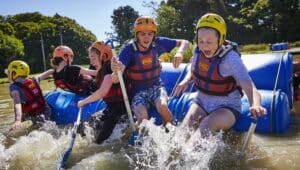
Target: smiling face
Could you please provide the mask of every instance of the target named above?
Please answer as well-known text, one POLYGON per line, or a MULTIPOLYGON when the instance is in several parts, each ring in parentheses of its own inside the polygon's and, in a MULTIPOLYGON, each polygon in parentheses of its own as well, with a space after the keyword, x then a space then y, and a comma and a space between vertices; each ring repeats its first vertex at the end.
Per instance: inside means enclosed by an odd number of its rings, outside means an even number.
POLYGON ((90 61, 90 65, 94 66, 97 70, 101 68, 100 56, 99 52, 95 49, 94 50, 93 48, 89 50, 88 54, 90 61))
POLYGON ((148 50, 154 38, 155 34, 155 32, 151 31, 141 31, 137 33, 137 38, 138 42, 139 50, 144 51, 148 50))
POLYGON ((211 58, 214 57, 215 54, 218 49, 218 43, 219 39, 217 31, 213 29, 209 28, 200 28, 198 31, 197 39, 197 43, 198 47, 203 53, 207 58, 211 58))

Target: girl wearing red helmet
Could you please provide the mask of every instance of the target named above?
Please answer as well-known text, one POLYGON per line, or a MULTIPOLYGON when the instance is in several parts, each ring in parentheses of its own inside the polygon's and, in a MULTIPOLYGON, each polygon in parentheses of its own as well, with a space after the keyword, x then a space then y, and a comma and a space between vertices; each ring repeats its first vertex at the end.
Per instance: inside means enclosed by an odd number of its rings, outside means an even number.
MULTIPOLYGON (((93 128, 94 132, 95 142, 99 144, 108 138, 112 133, 115 126, 118 122, 121 116, 126 115, 126 108, 123 99, 122 91, 119 83, 114 84, 111 77, 112 71, 110 66, 110 62, 113 55, 111 47, 107 45, 100 41, 95 41, 89 49, 89 54, 90 64, 95 67, 98 71, 96 78, 96 81, 98 86, 98 90, 88 97, 78 102, 78 107, 82 107, 89 103, 96 101, 100 99, 103 99, 107 106, 103 112, 97 113, 90 118, 88 122, 89 126, 93 128)), ((84 126, 81 124, 79 129, 80 133, 84 133, 84 126)), ((128 89, 129 87, 127 82, 128 89)))
POLYGON ((51 69, 41 74, 41 80, 46 78, 47 77, 52 74, 53 75, 55 86, 67 91, 70 91, 77 94, 83 95, 87 95, 91 94, 92 89, 90 89, 93 80, 91 76, 95 76, 97 74, 97 70, 91 70, 80 67, 81 66, 72 65, 74 54, 72 49, 67 46, 65 46, 61 45, 61 46, 56 47, 53 53, 53 57, 51 60, 51 66, 55 69, 51 69))

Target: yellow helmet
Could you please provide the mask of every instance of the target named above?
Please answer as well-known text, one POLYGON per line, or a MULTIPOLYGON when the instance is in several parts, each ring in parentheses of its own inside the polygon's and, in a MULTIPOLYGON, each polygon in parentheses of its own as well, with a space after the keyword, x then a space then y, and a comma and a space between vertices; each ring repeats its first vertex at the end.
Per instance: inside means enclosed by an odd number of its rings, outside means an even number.
POLYGON ((112 57, 113 56, 112 51, 112 49, 110 45, 106 45, 103 41, 98 41, 94 42, 91 46, 91 48, 93 48, 97 49, 100 53, 100 60, 101 58, 103 62, 109 61, 112 57), (104 59, 103 53, 104 54, 107 54, 104 59))
POLYGON ((154 19, 148 16, 142 16, 138 18, 137 18, 134 24, 134 32, 135 38, 137 33, 137 32, 144 31, 154 31, 156 35, 157 31, 157 25, 154 19))
POLYGON ((74 56, 73 50, 70 47, 62 45, 61 45, 57 47, 56 47, 53 52, 53 58, 61 58, 65 61, 67 62, 71 59, 69 58, 74 56))
POLYGON ((227 30, 225 21, 224 20, 220 15, 213 13, 208 13, 204 15, 199 19, 196 28, 197 33, 198 31, 198 29, 202 27, 209 27, 214 29, 219 32, 220 35, 219 40, 219 45, 220 47, 223 43, 226 37, 227 30))
POLYGON ((14 80, 20 76, 28 77, 27 76, 29 75, 30 71, 30 69, 27 63, 23 61, 19 60, 14 60, 16 61, 12 61, 8 66, 8 73, 9 79, 10 77, 13 81, 14 80))

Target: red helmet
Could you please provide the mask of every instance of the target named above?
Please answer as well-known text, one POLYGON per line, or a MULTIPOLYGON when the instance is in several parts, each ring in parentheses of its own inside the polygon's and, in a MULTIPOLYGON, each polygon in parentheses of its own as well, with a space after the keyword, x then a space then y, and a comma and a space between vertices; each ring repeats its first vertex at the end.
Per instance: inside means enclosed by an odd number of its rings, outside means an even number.
POLYGON ((67 62, 71 59, 70 58, 74 56, 73 50, 69 47, 67 46, 61 45, 57 47, 56 47, 53 53, 53 58, 61 58, 65 61, 67 62))
POLYGON ((91 48, 95 48, 96 49, 100 52, 100 56, 99 56, 102 61, 105 62, 109 61, 112 57, 113 56, 112 49, 110 45, 106 45, 103 41, 98 41, 94 42, 91 46, 91 48), (105 56, 102 54, 106 54, 105 56))

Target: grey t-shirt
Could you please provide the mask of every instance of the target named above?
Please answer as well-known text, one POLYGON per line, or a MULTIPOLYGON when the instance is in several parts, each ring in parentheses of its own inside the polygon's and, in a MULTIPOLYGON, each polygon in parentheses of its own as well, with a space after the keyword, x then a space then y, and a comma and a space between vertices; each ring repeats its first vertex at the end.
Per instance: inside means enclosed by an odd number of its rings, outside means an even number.
MULTIPOLYGON (((221 107, 229 107, 241 112, 241 96, 240 91, 236 90, 225 96, 219 96, 209 95, 204 93, 200 91, 197 92, 197 97, 194 99, 194 103, 195 102, 201 106, 205 111, 209 113, 221 107)), ((219 67, 220 69, 220 74, 225 77, 229 76, 233 76, 239 86, 240 82, 252 80, 251 79, 245 66, 240 56, 236 52, 232 50, 225 56, 224 57, 221 62, 219 67)), ((196 57, 193 58, 192 64, 194 65, 196 61, 196 57)))

